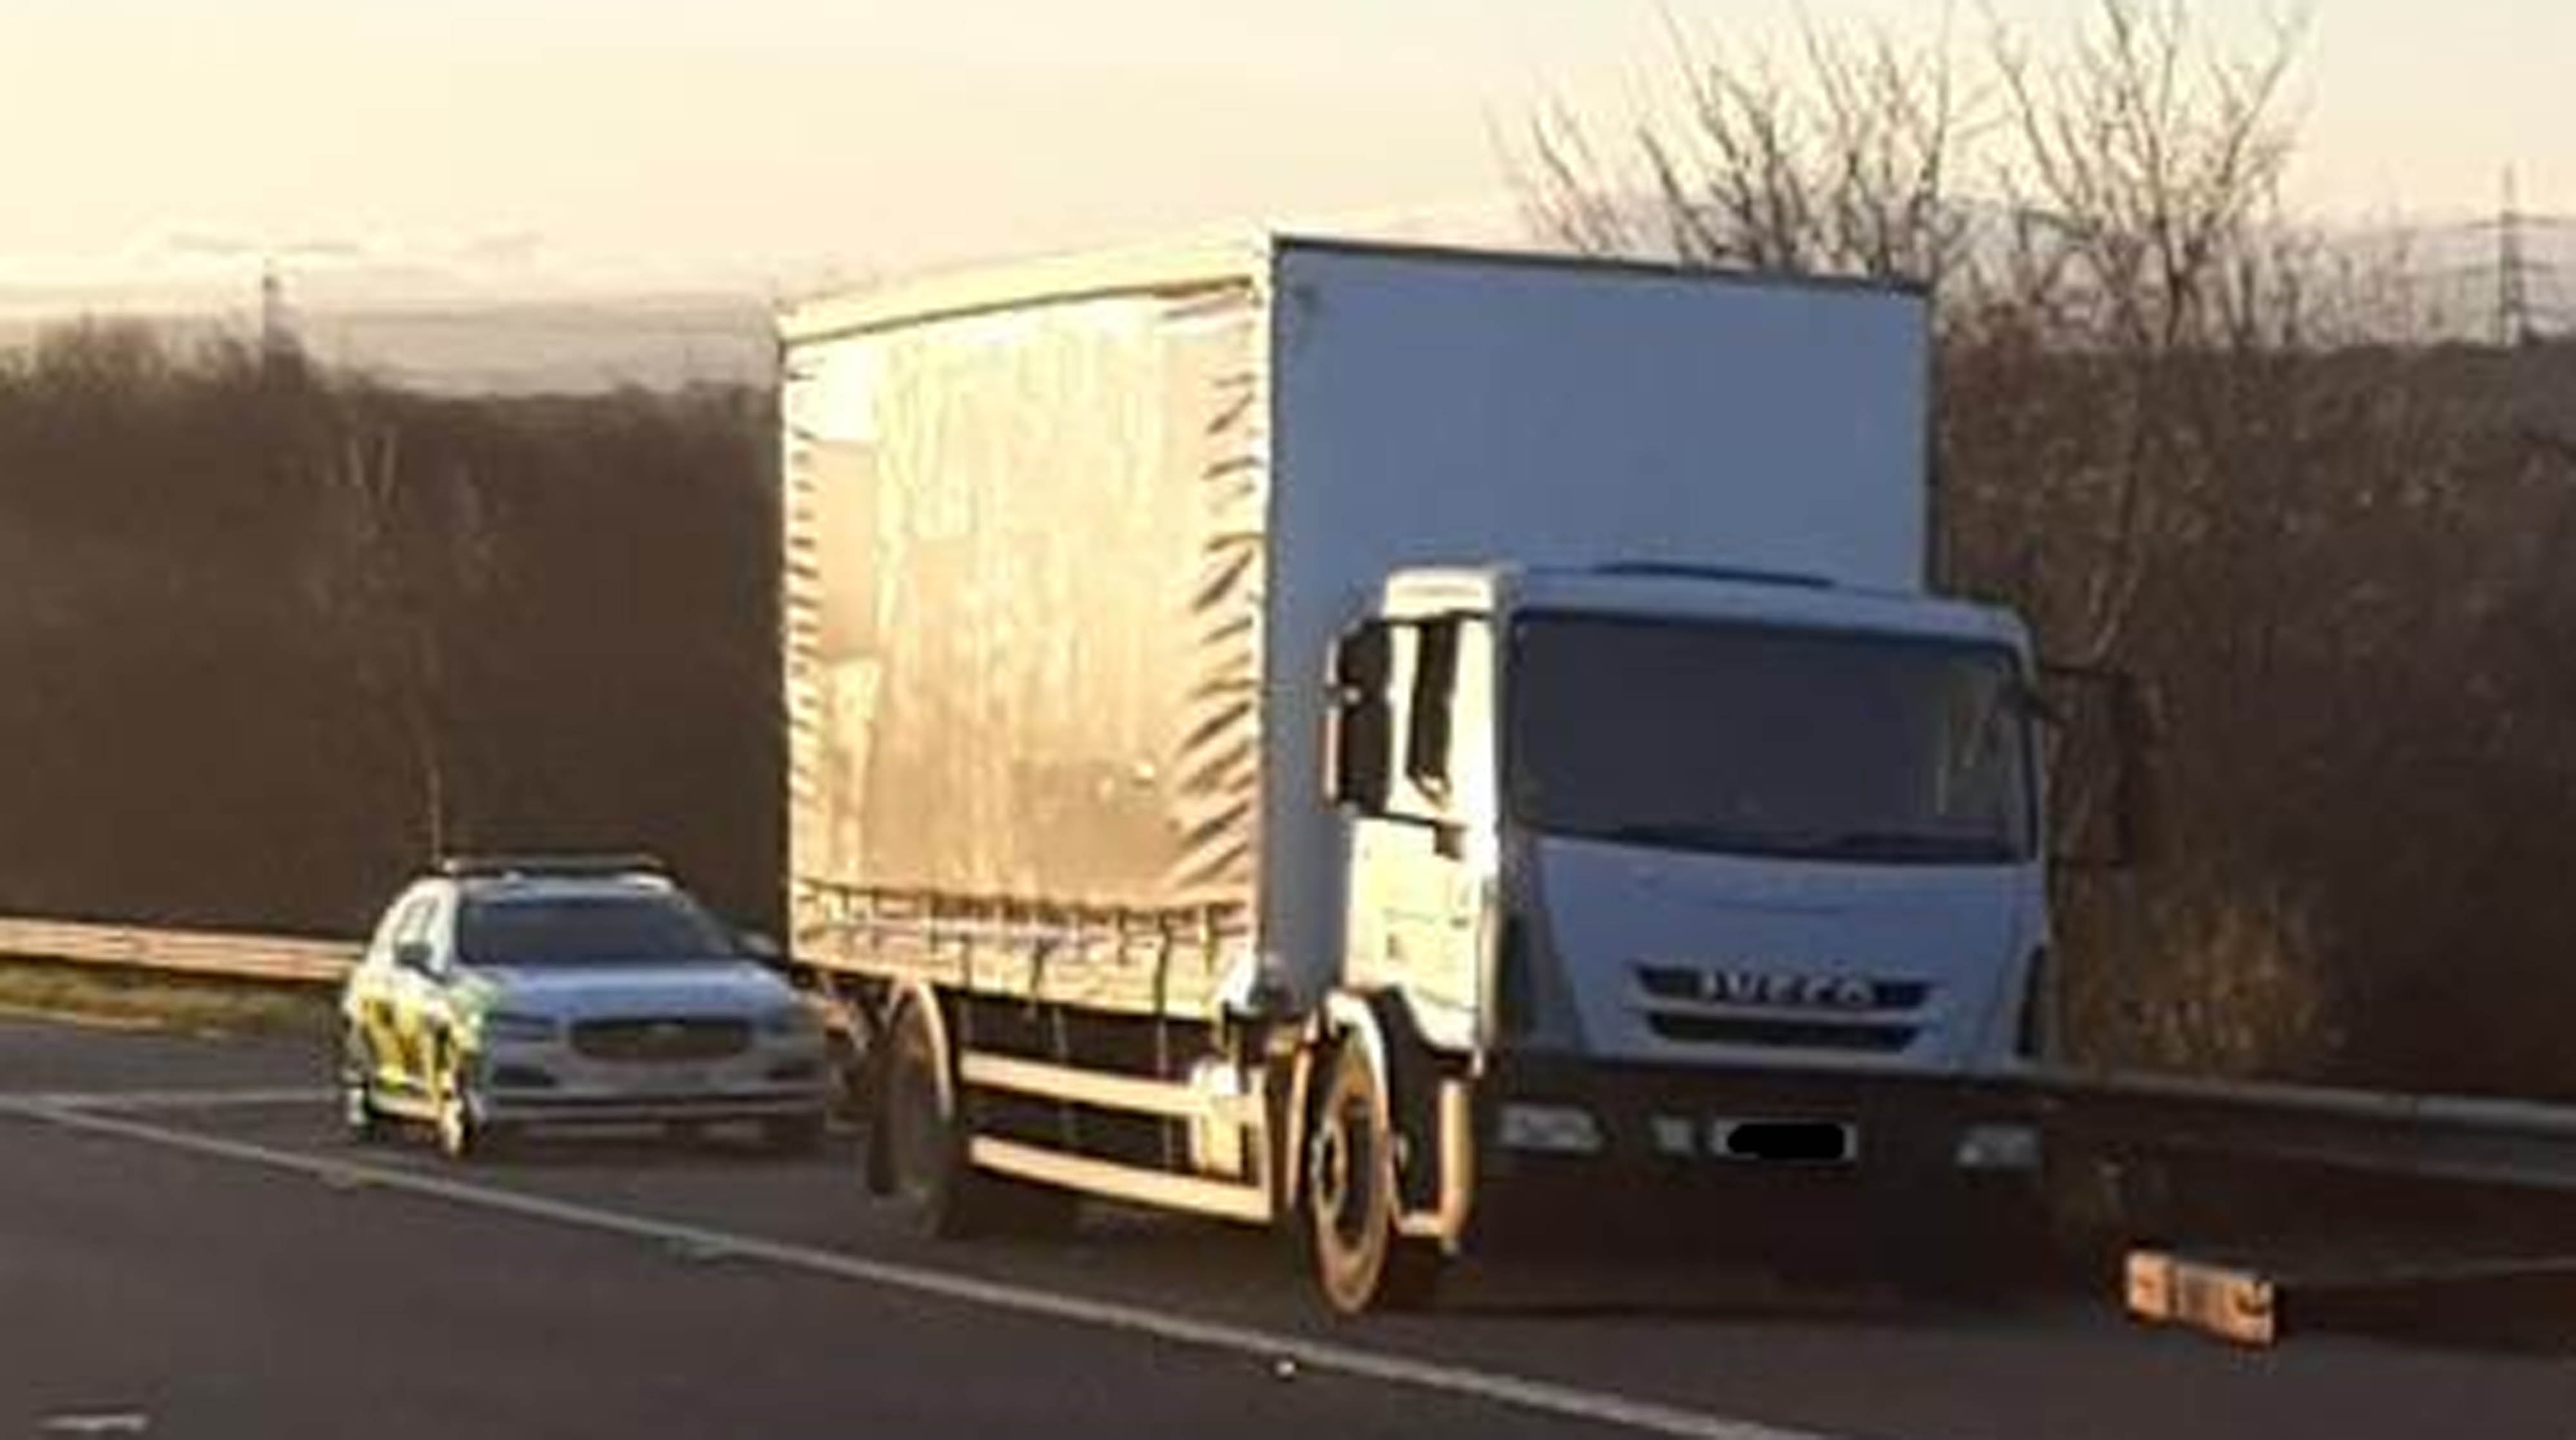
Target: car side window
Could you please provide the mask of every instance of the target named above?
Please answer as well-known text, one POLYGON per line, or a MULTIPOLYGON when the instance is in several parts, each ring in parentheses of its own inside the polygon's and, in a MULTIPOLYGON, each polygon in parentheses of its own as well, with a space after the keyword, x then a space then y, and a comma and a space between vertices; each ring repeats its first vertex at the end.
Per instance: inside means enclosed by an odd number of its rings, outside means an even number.
POLYGON ((405 943, 425 938, 428 920, 434 905, 434 897, 427 894, 414 894, 404 899, 391 910, 372 949, 370 958, 389 969, 393 966, 395 953, 405 943))
POLYGON ((379 963, 389 960, 396 941, 396 935, 409 912, 411 901, 406 897, 387 907, 374 931, 367 948, 367 960, 379 963))
POLYGON ((449 919, 453 909, 451 898, 440 892, 422 896, 423 903, 414 934, 408 937, 427 946, 429 950, 428 972, 433 979, 444 981, 449 977, 455 956, 449 919))

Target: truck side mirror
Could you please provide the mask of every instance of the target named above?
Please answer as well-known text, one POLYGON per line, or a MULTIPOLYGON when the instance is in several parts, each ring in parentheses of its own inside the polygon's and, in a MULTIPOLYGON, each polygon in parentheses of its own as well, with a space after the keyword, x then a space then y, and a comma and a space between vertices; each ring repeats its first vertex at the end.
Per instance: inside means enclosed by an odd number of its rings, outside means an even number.
POLYGON ((1373 619, 1355 625, 1336 640, 1332 650, 1330 680, 1336 692, 1356 690, 1384 695, 1392 678, 1394 666, 1392 626, 1387 621, 1373 619))
POLYGON ((2053 733, 2051 773, 2053 863, 2068 869, 2101 870, 2128 868, 2151 858, 2155 839, 2147 758, 2155 739, 2152 706, 2144 686, 2129 672, 2096 667, 2042 666, 2042 676, 2049 693, 2038 699, 2033 712, 2053 733))
POLYGON ((1327 799, 1336 805, 1366 812, 1382 810, 1390 797, 1393 765, 1394 716, 1386 693, 1393 667, 1391 630, 1386 622, 1373 620, 1352 628, 1337 641, 1332 654, 1330 696, 1324 750, 1324 786, 1327 799))

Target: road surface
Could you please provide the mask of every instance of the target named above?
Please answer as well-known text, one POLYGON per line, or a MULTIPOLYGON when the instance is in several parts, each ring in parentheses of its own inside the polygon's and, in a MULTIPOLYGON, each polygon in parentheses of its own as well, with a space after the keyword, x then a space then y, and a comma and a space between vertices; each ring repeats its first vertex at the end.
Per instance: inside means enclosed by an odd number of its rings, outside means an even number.
POLYGON ((1698 1435, 1733 1440, 2295 1436, 2576 1436, 2576 1363, 2555 1357, 2431 1349, 2317 1335, 2262 1353, 2124 1322, 2105 1301, 2047 1300, 2004 1311, 1943 1311, 1865 1295, 1784 1295, 1725 1277, 1479 1275, 1439 1314, 1354 1324, 1325 1321, 1272 1242, 1222 1226, 1104 1213, 1067 1241, 946 1246, 917 1239, 859 1190, 845 1141, 808 1160, 631 1139, 543 1142, 486 1165, 450 1166, 417 1140, 359 1149, 336 1131, 320 1044, 193 1038, 0 1020, 0 1434, 491 1436, 991 1435, 1468 1436, 1698 1435))

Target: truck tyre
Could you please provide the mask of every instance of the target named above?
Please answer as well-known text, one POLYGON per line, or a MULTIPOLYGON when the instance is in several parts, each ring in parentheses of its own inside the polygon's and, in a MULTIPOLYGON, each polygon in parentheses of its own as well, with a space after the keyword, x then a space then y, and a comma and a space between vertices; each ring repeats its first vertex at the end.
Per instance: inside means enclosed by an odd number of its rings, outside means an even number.
POLYGON ((1324 1083, 1306 1147, 1303 1193, 1316 1278, 1327 1303, 1340 1314, 1419 1308, 1431 1301, 1443 1259, 1436 1247, 1398 1235, 1399 1200, 1394 1164, 1394 1138, 1388 1124, 1383 1081, 1362 1046, 1347 1044, 1335 1048, 1324 1064, 1324 1083))
POLYGON ((1057 1233, 1070 1228, 1077 1216, 1078 1199, 1068 1192, 1030 1185, 978 1172, 967 1160, 968 1129, 943 1099, 943 1072, 949 1061, 919 1008, 906 1007, 892 1029, 884 1074, 881 1135, 872 1138, 892 1192, 910 1214, 914 1228, 931 1239, 952 1240, 992 1235, 1057 1233))

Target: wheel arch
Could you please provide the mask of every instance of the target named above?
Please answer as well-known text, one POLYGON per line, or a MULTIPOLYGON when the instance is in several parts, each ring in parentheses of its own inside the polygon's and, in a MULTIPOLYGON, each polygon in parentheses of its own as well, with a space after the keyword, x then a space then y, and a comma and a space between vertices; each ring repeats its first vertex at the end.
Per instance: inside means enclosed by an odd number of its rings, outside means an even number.
POLYGON ((1416 1032, 1402 997, 1388 990, 1337 990, 1327 995, 1310 1026, 1307 1043, 1301 1047, 1287 1117, 1292 1130, 1282 1150, 1293 1189, 1283 1213, 1301 1212, 1304 1204, 1304 1149, 1313 1125, 1319 1076, 1326 1061, 1342 1047, 1357 1046, 1367 1057, 1377 1079, 1378 1119, 1405 1152, 1396 1167, 1400 1201, 1409 1208, 1422 1209, 1436 1204, 1439 1186, 1439 1060, 1416 1032))

